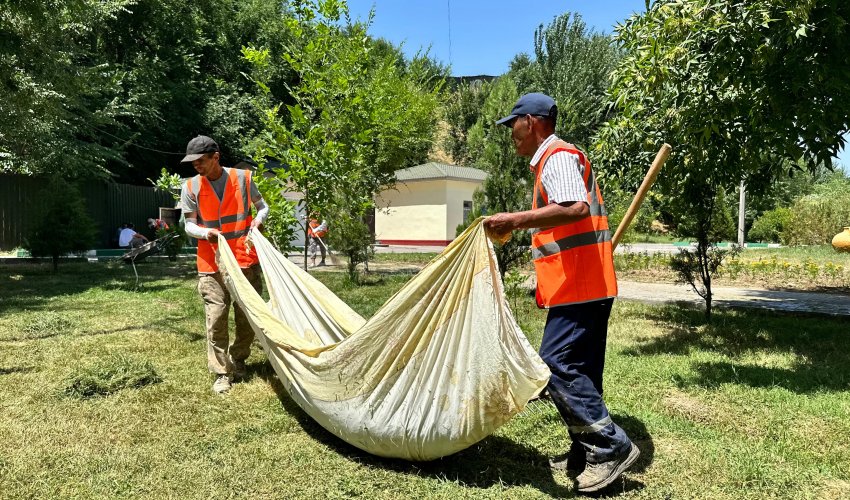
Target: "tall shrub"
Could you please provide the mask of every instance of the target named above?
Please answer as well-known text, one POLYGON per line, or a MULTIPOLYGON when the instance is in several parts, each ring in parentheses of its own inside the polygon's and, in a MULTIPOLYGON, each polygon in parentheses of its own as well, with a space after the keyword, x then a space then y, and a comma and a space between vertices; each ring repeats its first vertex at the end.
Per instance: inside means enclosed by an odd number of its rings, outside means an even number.
POLYGON ((791 215, 782 234, 782 242, 791 245, 818 245, 829 244, 834 235, 839 232, 845 226, 850 226, 850 179, 841 173, 836 173, 829 181, 815 186, 814 192, 797 200, 791 208, 791 215))
POLYGON ((34 257, 51 257, 54 273, 58 270, 59 257, 69 253, 86 251, 94 244, 96 235, 94 223, 87 213, 84 200, 76 187, 62 179, 54 177, 50 181, 44 195, 47 204, 39 216, 33 229, 26 238, 24 246, 34 257))
POLYGON ((765 212, 758 218, 754 222, 748 234, 749 240, 776 243, 780 242, 792 217, 792 210, 786 207, 781 207, 765 212))

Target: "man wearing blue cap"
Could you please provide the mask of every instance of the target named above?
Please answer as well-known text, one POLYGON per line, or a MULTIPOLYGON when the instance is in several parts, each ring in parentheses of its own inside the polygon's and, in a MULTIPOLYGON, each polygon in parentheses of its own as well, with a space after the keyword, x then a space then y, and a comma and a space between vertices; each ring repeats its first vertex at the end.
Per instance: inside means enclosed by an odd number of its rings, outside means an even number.
POLYGON ((532 251, 537 279, 536 299, 539 307, 549 309, 540 354, 552 372, 547 390, 567 426, 572 443, 568 453, 549 462, 553 468, 576 474, 577 490, 583 493, 597 492, 612 483, 639 457, 639 451, 622 429, 613 422, 601 395, 608 318, 618 290, 613 265, 611 238, 603 199, 586 156, 574 146, 561 140, 554 134, 558 107, 550 96, 533 92, 519 98, 510 115, 496 122, 511 128, 513 141, 519 156, 531 157, 531 168, 535 175, 532 207, 529 211, 493 214, 484 223, 489 235, 502 241, 515 229, 532 229, 532 251))

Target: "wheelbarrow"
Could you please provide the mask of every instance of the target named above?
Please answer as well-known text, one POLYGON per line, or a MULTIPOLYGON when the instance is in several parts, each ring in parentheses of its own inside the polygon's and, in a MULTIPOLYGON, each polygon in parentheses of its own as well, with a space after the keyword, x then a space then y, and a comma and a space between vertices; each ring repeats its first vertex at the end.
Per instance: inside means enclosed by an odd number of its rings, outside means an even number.
POLYGON ((146 243, 127 252, 121 256, 121 260, 125 263, 132 265, 136 279, 136 287, 138 287, 139 277, 135 266, 135 262, 144 260, 146 257, 163 252, 171 241, 178 237, 178 233, 172 232, 164 236, 155 240, 146 243))

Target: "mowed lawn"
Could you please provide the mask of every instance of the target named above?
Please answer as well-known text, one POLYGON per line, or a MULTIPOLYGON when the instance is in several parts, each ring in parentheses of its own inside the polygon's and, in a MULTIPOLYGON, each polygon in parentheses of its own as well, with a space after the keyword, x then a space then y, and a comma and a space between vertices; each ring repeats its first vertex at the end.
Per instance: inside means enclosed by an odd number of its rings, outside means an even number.
MULTIPOLYGON (((376 458, 348 445, 322 429, 290 400, 257 347, 249 361, 250 379, 223 397, 212 394, 206 364, 202 306, 191 261, 140 263, 140 289, 136 290, 133 270, 119 263, 63 263, 57 276, 44 266, 0 266, 0 498, 115 497, 174 498, 548 498, 575 495, 569 477, 548 471, 547 458, 566 449, 568 437, 553 406, 536 402, 489 438, 461 453, 425 464, 376 458), (80 383, 117 367, 151 376, 132 379, 128 388, 89 398, 79 392, 80 383)), ((604 494, 630 498, 850 498, 850 320, 785 316, 760 312, 718 311, 714 325, 704 326, 700 311, 623 302, 615 304, 609 336, 604 394, 615 420, 628 431, 643 452, 636 467, 604 494)), ((410 274, 373 275, 368 286, 346 286, 341 273, 324 272, 316 274, 359 312, 368 317, 409 278, 410 274)), ((525 296, 514 302, 519 322, 533 344, 539 344, 544 317, 525 296)))

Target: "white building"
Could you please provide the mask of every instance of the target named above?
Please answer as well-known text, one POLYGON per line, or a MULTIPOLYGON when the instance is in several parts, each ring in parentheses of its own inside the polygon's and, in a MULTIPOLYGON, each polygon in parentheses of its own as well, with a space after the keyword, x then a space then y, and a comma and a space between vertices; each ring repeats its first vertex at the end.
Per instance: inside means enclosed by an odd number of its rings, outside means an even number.
POLYGON ((376 196, 375 237, 377 243, 403 245, 427 245, 442 246, 454 240, 457 227, 471 210, 473 192, 482 185, 487 173, 479 169, 432 162, 397 171, 396 176, 398 181, 394 187, 383 191, 376 196))

